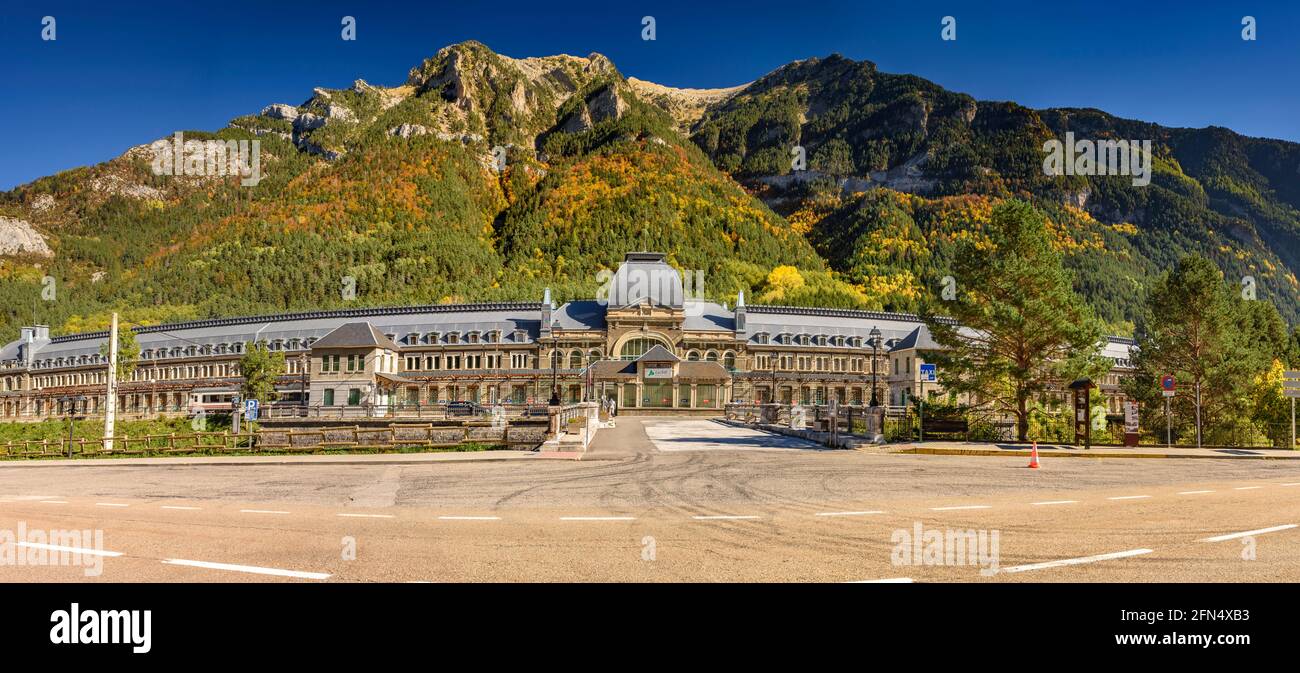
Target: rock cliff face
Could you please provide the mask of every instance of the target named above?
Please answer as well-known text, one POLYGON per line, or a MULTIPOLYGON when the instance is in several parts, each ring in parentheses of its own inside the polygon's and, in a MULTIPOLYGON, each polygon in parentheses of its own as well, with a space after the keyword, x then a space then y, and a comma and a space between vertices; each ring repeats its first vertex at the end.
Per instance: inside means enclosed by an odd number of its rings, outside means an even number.
POLYGON ((32 255, 40 257, 52 257, 53 253, 43 236, 33 228, 31 224, 25 221, 6 217, 0 217, 0 255, 32 255))

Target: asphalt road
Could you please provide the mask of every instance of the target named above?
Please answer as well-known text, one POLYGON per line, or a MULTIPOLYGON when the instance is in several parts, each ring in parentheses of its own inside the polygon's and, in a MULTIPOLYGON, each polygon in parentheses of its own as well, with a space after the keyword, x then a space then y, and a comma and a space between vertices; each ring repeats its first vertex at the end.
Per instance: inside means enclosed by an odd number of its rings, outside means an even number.
POLYGON ((0 581, 878 581, 1153 581, 1300 582, 1300 466, 1291 461, 1182 459, 1059 459, 1029 471, 1022 458, 889 455, 820 450, 812 445, 696 419, 621 419, 615 430, 602 430, 584 461, 455 462, 413 465, 192 465, 0 466, 0 533, 18 530, 102 530, 105 556, 64 559, 101 562, 102 573, 88 577, 83 565, 0 565, 0 581))

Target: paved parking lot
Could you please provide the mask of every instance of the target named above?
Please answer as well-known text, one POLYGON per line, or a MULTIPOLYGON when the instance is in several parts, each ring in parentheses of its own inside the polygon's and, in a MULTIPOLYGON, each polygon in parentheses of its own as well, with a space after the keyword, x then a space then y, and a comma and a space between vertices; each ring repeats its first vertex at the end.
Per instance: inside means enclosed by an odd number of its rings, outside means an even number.
POLYGON ((626 419, 642 426, 645 434, 657 449, 664 452, 733 450, 748 451, 822 450, 819 445, 794 438, 729 425, 706 419, 626 419))
POLYGON ((1030 471, 1021 457, 893 455, 815 450, 794 440, 694 419, 624 419, 598 435, 587 461, 460 461, 393 464, 134 465, 122 459, 111 465, 0 465, 0 530, 102 531, 102 574, 90 577, 78 566, 0 565, 0 581, 858 581, 1133 581, 1300 582, 1300 464, 1295 461, 1178 459, 1057 459, 1030 471), (984 535, 988 543, 972 561, 944 562, 954 535, 984 535))

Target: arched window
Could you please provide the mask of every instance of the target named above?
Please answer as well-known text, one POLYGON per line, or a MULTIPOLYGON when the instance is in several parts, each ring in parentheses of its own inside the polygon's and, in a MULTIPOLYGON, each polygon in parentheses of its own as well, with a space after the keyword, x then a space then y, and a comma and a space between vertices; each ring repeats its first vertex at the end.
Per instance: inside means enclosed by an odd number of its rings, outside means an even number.
POLYGON ((589 354, 589 363, 593 363, 597 362, 601 360, 603 356, 601 350, 597 349, 592 349, 589 354))
POLYGON ((625 360, 630 360, 638 358, 643 355, 656 345, 671 349, 667 344, 656 338, 644 337, 632 339, 625 343, 620 350, 619 357, 625 360))
POLYGON ((688 351, 686 359, 689 361, 700 361, 700 355, 698 351, 692 350, 688 351))
POLYGON ((730 351, 725 351, 723 358, 723 363, 724 367, 730 370, 735 368, 736 364, 736 357, 734 352, 730 351))
POLYGON ((709 350, 705 357, 706 361, 711 362, 718 362, 718 353, 713 350, 709 350))
POLYGON ((580 369, 583 367, 582 360, 582 352, 579 350, 575 350, 570 354, 569 361, 569 369, 580 369))

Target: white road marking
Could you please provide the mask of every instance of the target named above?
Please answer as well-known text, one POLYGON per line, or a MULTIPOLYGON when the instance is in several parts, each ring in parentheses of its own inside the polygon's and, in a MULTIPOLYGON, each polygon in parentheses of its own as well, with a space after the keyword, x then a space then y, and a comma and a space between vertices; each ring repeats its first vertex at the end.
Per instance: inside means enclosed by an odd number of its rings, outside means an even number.
POLYGON ((1202 539, 1201 542, 1218 542, 1281 531, 1297 528, 1297 524, 1288 524, 1262 529, 1224 535, 1202 539))
POLYGON ((1300 486, 1300 482, 1296 482, 1298 483, 1286 483, 1280 484, 1280 486, 1287 487, 1291 487, 1300 486))
POLYGON ((691 517, 696 520, 748 520, 761 518, 760 516, 754 515, 699 515, 691 517))
POLYGON ((901 577, 899 578, 894 578, 870 580, 865 580, 846 582, 849 583, 911 583, 915 582, 911 578, 901 577))
POLYGON ((39 502, 42 504, 68 504, 68 501, 58 500, 43 500, 39 502))
POLYGON ((933 511, 950 511, 969 510, 990 509, 992 506, 980 505, 972 505, 968 506, 959 506, 935 507, 929 508, 933 511))
POLYGON ((489 521, 500 520, 500 517, 496 516, 439 516, 438 519, 452 521, 489 521))
POLYGON ((1110 497, 1106 499, 1114 501, 1131 500, 1151 498, 1153 496, 1145 495, 1135 495, 1133 496, 1124 496, 1110 497))
POLYGON ((1195 491, 1187 491, 1177 493, 1180 495, 1187 495, 1204 494, 1213 493, 1216 491, 1210 490, 1197 490, 1195 491))
POLYGON ((109 557, 121 557, 123 553, 87 548, 73 547, 30 542, 17 542, 15 546, 55 551, 77 553, 85 555, 109 557))
POLYGON ((261 514, 267 514, 286 515, 291 513, 287 511, 269 510, 247 509, 241 509, 240 512, 242 513, 261 514))
POLYGON ((884 514, 884 511, 872 511, 857 511, 835 512, 826 512, 816 513, 815 516, 836 517, 870 515, 879 514, 884 514))
POLYGON ((176 510, 191 511, 196 510, 200 510, 200 507, 186 506, 167 506, 165 505, 160 507, 163 509, 176 510))
POLYGON ((1053 501, 1035 502, 1030 504, 1036 506, 1058 505, 1071 504, 1077 504, 1079 501, 1071 500, 1064 500, 1060 501, 1053 501))
POLYGON ((1263 486, 1246 486, 1242 487, 1235 487, 1234 490, 1252 490, 1261 489, 1263 486))
POLYGON ((1008 573, 1014 573, 1066 566, 1083 564, 1129 557, 1152 553, 1152 549, 1137 549, 1126 551, 1079 558, 1067 559, 1003 568, 1001 572, 1008 573))
POLYGON ((373 518, 390 519, 395 518, 395 515, 383 514, 372 514, 350 513, 339 513, 335 516, 350 518, 373 518))
POLYGON ((129 504, 115 503, 95 503, 95 506, 108 507, 115 507, 122 508, 129 507, 129 504))
POLYGON ((633 521, 637 517, 625 516, 567 516, 565 517, 560 517, 560 521, 588 521, 592 522, 609 521, 633 521))
POLYGON ((239 572, 306 579, 323 580, 329 578, 331 574, 288 570, 265 567, 197 561, 181 559, 167 559, 162 562, 166 564, 239 572))

